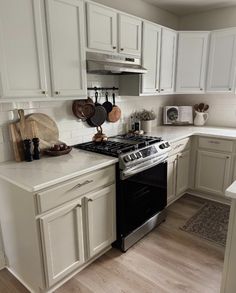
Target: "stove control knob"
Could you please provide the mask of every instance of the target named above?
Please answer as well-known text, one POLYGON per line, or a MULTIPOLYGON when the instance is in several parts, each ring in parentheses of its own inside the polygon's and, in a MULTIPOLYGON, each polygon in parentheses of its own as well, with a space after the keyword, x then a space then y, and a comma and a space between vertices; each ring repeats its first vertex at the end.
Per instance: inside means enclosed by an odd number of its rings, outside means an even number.
POLYGON ((161 149, 165 149, 166 147, 164 143, 160 145, 159 148, 161 149))
POLYGON ((131 159, 129 155, 128 155, 123 158, 124 162, 128 163, 129 161, 130 163, 131 159))
POLYGON ((139 152, 135 153, 135 154, 137 158, 138 159, 142 157, 142 156, 140 152, 139 152))
POLYGON ((136 155, 135 154, 131 154, 130 157, 132 161, 136 159, 136 155))

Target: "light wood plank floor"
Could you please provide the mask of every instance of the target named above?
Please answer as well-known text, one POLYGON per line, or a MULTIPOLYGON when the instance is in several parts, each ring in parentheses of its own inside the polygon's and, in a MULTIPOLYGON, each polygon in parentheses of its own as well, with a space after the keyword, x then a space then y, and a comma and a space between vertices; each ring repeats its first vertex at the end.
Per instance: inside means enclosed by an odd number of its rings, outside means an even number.
MULTIPOLYGON (((73 278, 54 293, 65 293, 69 292, 84 293, 175 293, 185 292, 190 293, 219 293, 223 266, 224 253, 224 249, 205 240, 191 235, 178 229, 204 204, 204 200, 189 196, 184 196, 179 200, 168 208, 168 216, 167 220, 144 238, 124 254, 115 249, 111 250, 73 278)), ((27 292, 6 270, 0 271, 0 292, 9 293, 23 293, 27 292)))

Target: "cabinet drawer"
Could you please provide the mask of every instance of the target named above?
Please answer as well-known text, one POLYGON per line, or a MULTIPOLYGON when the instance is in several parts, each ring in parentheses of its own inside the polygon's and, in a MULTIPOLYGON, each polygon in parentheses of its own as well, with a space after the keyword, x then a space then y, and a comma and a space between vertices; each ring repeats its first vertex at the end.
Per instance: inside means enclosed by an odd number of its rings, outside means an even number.
POLYGON ((213 150, 228 152, 232 152, 233 150, 233 141, 219 139, 211 138, 200 137, 199 140, 199 147, 202 148, 213 150))
POLYGON ((191 145, 191 140, 190 138, 186 138, 186 139, 181 140, 171 144, 172 149, 169 154, 169 156, 171 156, 189 149, 191 145))
POLYGON ((57 186, 46 191, 40 192, 36 195, 37 199, 38 208, 38 212, 41 213, 56 207, 71 200, 75 199, 91 191, 95 190, 100 187, 105 186, 114 182, 115 180, 115 169, 114 165, 91 173, 89 173, 69 182, 57 186))

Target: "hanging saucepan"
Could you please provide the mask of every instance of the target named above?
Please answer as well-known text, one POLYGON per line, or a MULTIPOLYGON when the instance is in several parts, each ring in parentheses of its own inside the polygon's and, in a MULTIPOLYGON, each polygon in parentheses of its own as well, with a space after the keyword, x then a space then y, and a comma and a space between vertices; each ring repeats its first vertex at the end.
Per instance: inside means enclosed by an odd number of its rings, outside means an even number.
POLYGON ((88 97, 87 100, 77 100, 73 102, 72 109, 73 113, 76 117, 80 119, 85 120, 93 116, 95 112, 95 106, 92 99, 88 97))
POLYGON ((98 103, 98 92, 96 92, 95 95, 95 111, 94 115, 86 120, 88 124, 92 127, 97 127, 102 125, 105 121, 107 117, 107 113, 105 109, 102 105, 98 103))
POLYGON ((107 114, 111 112, 113 107, 112 103, 108 100, 108 92, 106 92, 105 95, 106 100, 103 104, 102 106, 106 109, 107 114))
POLYGON ((113 107, 111 112, 109 113, 108 114, 108 121, 111 122, 115 123, 116 122, 120 119, 121 115, 121 109, 116 105, 115 104, 115 93, 112 94, 113 98, 113 107))

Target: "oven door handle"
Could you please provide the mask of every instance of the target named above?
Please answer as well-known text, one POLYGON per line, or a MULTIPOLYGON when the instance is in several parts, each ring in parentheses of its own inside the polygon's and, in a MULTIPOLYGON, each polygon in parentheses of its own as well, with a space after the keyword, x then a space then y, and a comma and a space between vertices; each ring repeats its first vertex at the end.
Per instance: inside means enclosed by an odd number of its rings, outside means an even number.
POLYGON ((168 155, 165 155, 159 158, 159 159, 154 161, 150 164, 149 160, 145 165, 144 165, 140 167, 133 168, 126 171, 123 171, 122 174, 122 178, 124 178, 124 179, 130 176, 136 175, 137 174, 148 169, 157 165, 166 161, 168 157, 168 155))

